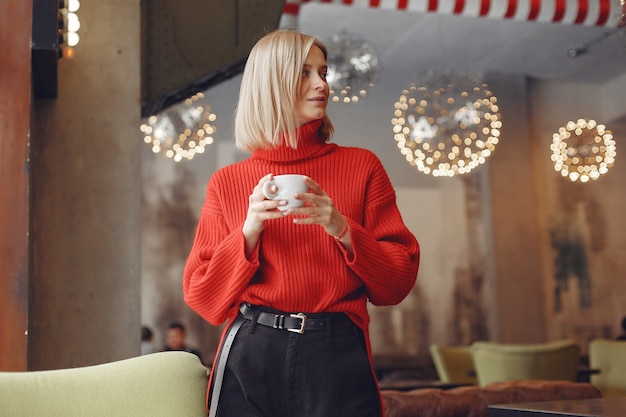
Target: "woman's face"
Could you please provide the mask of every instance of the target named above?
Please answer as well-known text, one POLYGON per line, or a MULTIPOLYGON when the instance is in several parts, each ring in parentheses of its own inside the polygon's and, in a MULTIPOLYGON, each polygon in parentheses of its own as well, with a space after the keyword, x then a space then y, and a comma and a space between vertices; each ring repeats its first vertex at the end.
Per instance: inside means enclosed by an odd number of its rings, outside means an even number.
POLYGON ((324 55, 321 49, 314 44, 310 49, 302 69, 302 82, 296 106, 296 113, 301 125, 320 119, 324 116, 328 100, 329 92, 329 88, 326 79, 328 69, 324 55))

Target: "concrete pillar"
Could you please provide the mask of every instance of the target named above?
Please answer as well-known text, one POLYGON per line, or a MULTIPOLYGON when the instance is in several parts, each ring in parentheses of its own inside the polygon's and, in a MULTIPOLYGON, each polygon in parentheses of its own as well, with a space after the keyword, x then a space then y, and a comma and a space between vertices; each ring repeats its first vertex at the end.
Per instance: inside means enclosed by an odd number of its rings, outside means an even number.
POLYGON ((509 343, 544 342, 546 335, 541 253, 539 246, 540 233, 538 221, 536 181, 541 181, 537 174, 534 164, 535 159, 528 107, 528 86, 525 78, 518 76, 491 75, 485 80, 498 100, 503 125, 500 140, 488 163, 489 179, 489 206, 493 227, 491 278, 496 280, 490 284, 492 310, 493 314, 489 317, 493 340, 509 343))
POLYGON ((141 136, 137 133, 140 122, 140 0, 82 0, 79 12, 81 40, 73 58, 61 58, 58 64, 58 99, 35 102, 32 131, 32 261, 29 339, 29 368, 35 370, 91 365, 138 355, 140 350, 140 228, 141 190, 140 160, 141 136))
POLYGON ((27 369, 27 354, 28 270, 28 247, 29 179, 28 162, 29 120, 30 114, 31 18, 33 10, 32 2, 19 0, 0 1, 0 48, 3 52, 0 56, 0 97, 6 98, 0 102, 0 177, 2 184, 0 188, 0 341, 0 371, 22 371, 27 369))

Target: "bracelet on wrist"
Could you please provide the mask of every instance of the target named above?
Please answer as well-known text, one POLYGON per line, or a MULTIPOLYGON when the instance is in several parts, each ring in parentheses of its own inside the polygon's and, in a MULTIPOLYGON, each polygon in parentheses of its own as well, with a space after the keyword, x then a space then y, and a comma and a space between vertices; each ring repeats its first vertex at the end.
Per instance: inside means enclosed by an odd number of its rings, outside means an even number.
POLYGON ((332 236, 337 240, 339 240, 342 238, 348 233, 349 229, 349 225, 348 221, 347 221, 344 216, 345 225, 344 228, 340 234, 336 236, 332 236))

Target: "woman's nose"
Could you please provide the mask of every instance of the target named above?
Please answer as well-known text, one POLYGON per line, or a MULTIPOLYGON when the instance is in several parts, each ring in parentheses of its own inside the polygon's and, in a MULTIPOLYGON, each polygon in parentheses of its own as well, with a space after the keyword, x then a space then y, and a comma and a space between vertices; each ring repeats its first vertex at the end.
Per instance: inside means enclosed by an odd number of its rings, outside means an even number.
POLYGON ((321 76, 318 73, 314 78, 312 83, 315 90, 316 89, 325 88, 326 84, 327 84, 325 79, 321 76))

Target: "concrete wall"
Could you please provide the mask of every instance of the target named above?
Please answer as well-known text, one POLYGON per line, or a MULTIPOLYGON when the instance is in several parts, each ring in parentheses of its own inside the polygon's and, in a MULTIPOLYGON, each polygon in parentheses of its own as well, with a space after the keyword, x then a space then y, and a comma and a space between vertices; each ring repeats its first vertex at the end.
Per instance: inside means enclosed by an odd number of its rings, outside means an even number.
POLYGON ((488 164, 490 184, 488 202, 492 226, 489 233, 493 238, 489 258, 493 263, 493 274, 490 281, 491 294, 490 305, 496 306, 491 316, 494 339, 506 342, 540 342, 546 339, 541 269, 541 254, 536 244, 539 236, 536 208, 536 172, 533 168, 533 137, 530 133, 531 119, 529 113, 530 103, 527 80, 521 77, 498 75, 489 78, 488 82, 498 101, 503 123, 501 140, 488 164))
POLYGON ((626 258, 622 255, 626 249, 626 225, 622 219, 626 202, 626 163, 624 159, 623 140, 626 135, 626 120, 624 100, 626 96, 626 77, 622 76, 601 85, 573 85, 569 83, 534 83, 531 90, 533 126, 532 134, 535 138, 537 159, 535 169, 543 180, 538 183, 539 206, 537 212, 541 233, 539 242, 544 262, 542 269, 546 307, 547 334, 549 338, 573 337, 579 341, 586 352, 589 340, 598 337, 614 337, 618 334, 621 317, 626 316, 626 258), (549 158, 552 134, 569 120, 581 118, 594 119, 611 129, 616 140, 617 154, 615 163, 608 173, 586 184, 573 183, 555 172, 549 158))
POLYGON ((64 58, 59 61, 58 98, 54 100, 38 100, 34 106, 32 136, 32 261, 29 346, 29 366, 32 370, 80 366, 135 356, 139 353, 140 331, 140 242, 141 212, 140 144, 136 133, 140 118, 139 96, 140 86, 140 27, 139 0, 83 0, 79 11, 81 40, 72 59, 64 58))

